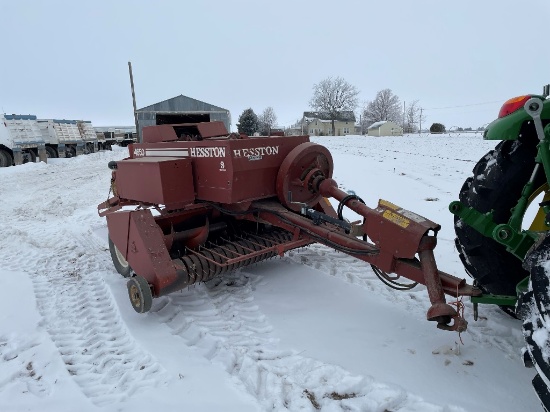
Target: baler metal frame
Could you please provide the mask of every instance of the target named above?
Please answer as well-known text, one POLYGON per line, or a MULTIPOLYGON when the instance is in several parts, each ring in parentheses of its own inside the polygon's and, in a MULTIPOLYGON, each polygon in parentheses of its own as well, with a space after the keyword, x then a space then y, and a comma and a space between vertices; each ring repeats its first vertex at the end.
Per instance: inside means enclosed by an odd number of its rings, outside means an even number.
POLYGON ((438 270, 433 253, 440 225, 381 199, 374 210, 365 205, 359 197, 342 191, 332 178, 333 162, 329 151, 323 146, 310 142, 308 136, 270 137, 251 137, 228 133, 215 123, 195 124, 153 126, 143 129, 143 143, 129 146, 130 157, 110 165, 113 170, 112 189, 114 196, 98 206, 101 216, 106 216, 112 242, 136 274, 128 283, 130 298, 137 312, 146 312, 151 307, 152 299, 199 282, 204 282, 231 270, 317 242, 348 254, 372 265, 375 272, 391 284, 395 279, 386 274, 393 273, 426 285, 431 305, 427 314, 428 320, 437 322, 438 329, 461 331, 466 329, 467 323, 458 311, 445 301, 445 294, 455 297, 482 295, 480 290, 461 279, 438 270), (363 217, 363 222, 344 222, 341 211, 344 205, 363 217), (338 214, 329 202, 330 197, 339 202, 338 214), (133 205, 136 210, 120 210, 133 205), (252 175, 257 182, 246 182, 252 175))

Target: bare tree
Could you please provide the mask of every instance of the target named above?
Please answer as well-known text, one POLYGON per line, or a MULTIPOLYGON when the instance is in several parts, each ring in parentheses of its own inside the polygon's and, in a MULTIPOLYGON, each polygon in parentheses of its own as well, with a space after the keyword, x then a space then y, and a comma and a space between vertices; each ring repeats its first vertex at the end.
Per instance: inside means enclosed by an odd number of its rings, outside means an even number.
POLYGON ((338 119, 341 112, 346 111, 354 111, 358 104, 357 97, 359 93, 358 89, 340 77, 333 78, 329 77, 316 84, 313 86, 314 94, 310 101, 310 107, 317 111, 327 113, 331 121, 332 129, 332 135, 336 134, 334 121, 338 119))
POLYGON ((391 121, 400 124, 402 120, 402 113, 399 98, 389 89, 385 89, 378 92, 375 99, 372 101, 368 102, 363 112, 363 117, 367 125, 370 125, 376 122, 383 121, 391 121))
POLYGON ((271 130, 277 121, 277 117, 272 107, 267 107, 258 117, 259 126, 259 130, 262 135, 270 135, 271 130))
POLYGON ((419 100, 415 100, 410 102, 406 110, 404 126, 405 124, 404 133, 414 133, 419 130, 418 124, 426 120, 425 116, 421 114, 421 109, 419 105, 419 100))

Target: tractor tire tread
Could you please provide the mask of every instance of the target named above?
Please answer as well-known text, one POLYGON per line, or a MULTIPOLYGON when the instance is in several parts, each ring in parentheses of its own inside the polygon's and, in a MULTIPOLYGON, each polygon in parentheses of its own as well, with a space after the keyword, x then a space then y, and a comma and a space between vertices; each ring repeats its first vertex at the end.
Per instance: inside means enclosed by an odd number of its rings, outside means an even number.
MULTIPOLYGON (((537 141, 521 139, 501 141, 495 149, 490 151, 477 162, 473 169, 473 176, 467 178, 460 191, 459 199, 464 204, 482 213, 494 211, 493 217, 496 223, 507 223, 511 213, 510 209, 514 206, 533 170, 537 141)), ((504 246, 485 236, 455 217, 456 246, 461 260, 468 274, 475 279, 480 287, 486 292, 497 294, 514 295, 517 283, 527 276, 528 272, 522 268, 520 260, 507 251, 504 246)), ((545 176, 540 172, 534 185, 541 185, 545 176)))

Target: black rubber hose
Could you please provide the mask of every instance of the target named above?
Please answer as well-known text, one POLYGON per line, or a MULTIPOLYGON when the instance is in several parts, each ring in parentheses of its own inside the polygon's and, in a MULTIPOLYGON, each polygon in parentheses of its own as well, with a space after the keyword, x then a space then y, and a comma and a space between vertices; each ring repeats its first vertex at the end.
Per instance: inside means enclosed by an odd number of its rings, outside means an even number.
POLYGON ((339 203, 337 211, 338 218, 341 220, 344 220, 342 214, 345 203, 350 200, 355 199, 359 201, 364 204, 366 203, 358 196, 354 194, 352 194, 343 198, 339 203))

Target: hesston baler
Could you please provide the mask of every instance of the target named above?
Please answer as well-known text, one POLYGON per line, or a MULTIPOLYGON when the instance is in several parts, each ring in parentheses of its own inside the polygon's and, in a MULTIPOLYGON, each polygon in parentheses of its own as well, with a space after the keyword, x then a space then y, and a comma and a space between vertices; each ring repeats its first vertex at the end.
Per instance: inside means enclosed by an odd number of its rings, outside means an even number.
POLYGON ((330 152, 321 145, 310 142, 308 136, 268 137, 251 137, 227 132, 221 122, 152 126, 143 128, 143 143, 129 145, 129 158, 111 163, 113 196, 97 207, 107 219, 111 255, 117 271, 128 278, 129 301, 137 312, 148 312, 155 298, 219 276, 226 272, 317 242, 367 262, 382 281, 396 288, 409 288, 417 283, 426 285, 431 304, 426 317, 441 329, 463 331, 468 324, 457 310, 445 301, 445 294, 455 297, 481 295, 481 291, 464 280, 438 270, 433 254, 440 225, 382 199, 374 209, 368 207, 358 196, 341 191, 332 177, 333 162, 330 152), (363 217, 362 221, 351 223, 342 218, 343 207, 347 207, 363 217), (396 282, 401 276, 414 282, 411 286, 396 282), (330 197, 339 203, 336 211, 329 202, 330 197))

